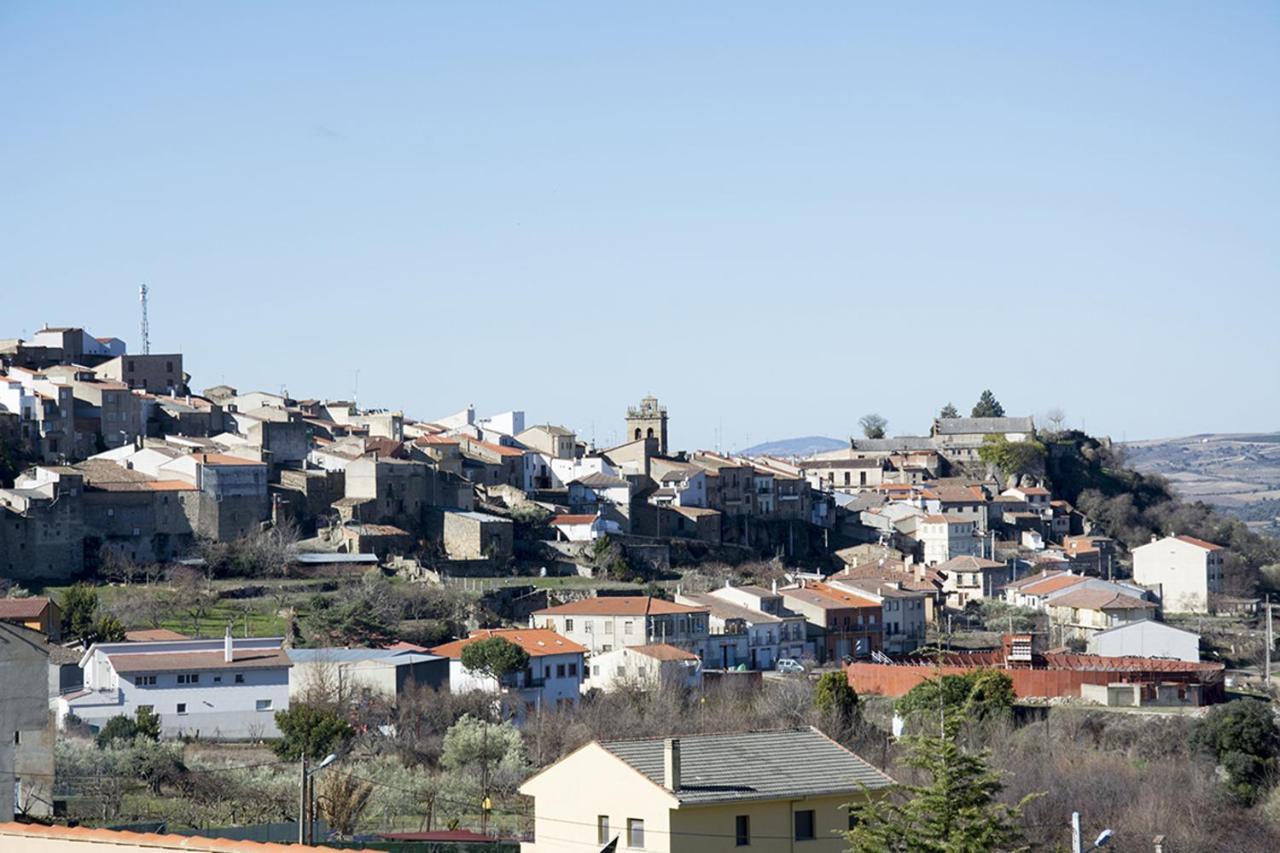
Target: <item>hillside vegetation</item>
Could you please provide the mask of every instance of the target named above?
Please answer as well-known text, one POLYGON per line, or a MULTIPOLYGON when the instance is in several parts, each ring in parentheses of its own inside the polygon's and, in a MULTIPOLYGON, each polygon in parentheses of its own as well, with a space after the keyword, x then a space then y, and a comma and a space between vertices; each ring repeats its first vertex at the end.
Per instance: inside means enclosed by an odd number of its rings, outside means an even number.
POLYGON ((1097 439, 1078 431, 1064 431, 1048 440, 1047 473, 1056 494, 1072 503, 1111 536, 1130 548, 1146 543, 1153 536, 1185 534, 1220 544, 1230 549, 1225 568, 1228 595, 1254 595, 1262 588, 1270 590, 1280 588, 1280 539, 1259 534, 1239 519, 1228 517, 1203 501, 1187 501, 1178 496, 1167 478, 1129 468, 1122 453, 1107 441, 1097 439))

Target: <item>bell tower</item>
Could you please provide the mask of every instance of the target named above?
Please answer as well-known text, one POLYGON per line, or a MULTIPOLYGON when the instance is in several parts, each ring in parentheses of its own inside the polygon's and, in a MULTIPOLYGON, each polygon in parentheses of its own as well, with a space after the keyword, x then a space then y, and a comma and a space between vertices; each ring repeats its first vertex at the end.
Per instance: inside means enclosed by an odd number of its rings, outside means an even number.
POLYGON ((645 438, 655 438, 658 442, 658 453, 664 455, 668 453, 668 419, 667 410, 660 405, 657 398, 651 395, 643 398, 638 406, 628 407, 626 419, 626 441, 633 441, 645 438))

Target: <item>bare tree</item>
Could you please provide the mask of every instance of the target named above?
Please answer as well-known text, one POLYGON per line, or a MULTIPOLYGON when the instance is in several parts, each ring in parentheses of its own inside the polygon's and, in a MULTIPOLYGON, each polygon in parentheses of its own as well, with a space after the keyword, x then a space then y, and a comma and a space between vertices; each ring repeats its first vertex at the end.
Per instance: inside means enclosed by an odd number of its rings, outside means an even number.
POLYGON ((869 439, 879 439, 884 438, 888 423, 887 419, 878 414, 871 413, 863 416, 859 422, 865 437, 869 439))

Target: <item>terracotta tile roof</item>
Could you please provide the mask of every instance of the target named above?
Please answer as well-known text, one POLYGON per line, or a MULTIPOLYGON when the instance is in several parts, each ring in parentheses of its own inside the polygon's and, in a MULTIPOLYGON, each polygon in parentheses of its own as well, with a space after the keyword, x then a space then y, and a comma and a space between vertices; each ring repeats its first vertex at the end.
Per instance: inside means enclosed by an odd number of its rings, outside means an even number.
POLYGON ((951 515, 932 514, 924 516, 922 520, 929 523, 964 524, 971 524, 976 523, 976 519, 968 517, 962 517, 951 515))
MULTIPOLYGON (((23 843, 22 839, 41 839, 52 843, 48 848, 78 845, 87 851, 99 847, 105 849, 121 847, 134 847, 202 853, 297 853, 295 845, 151 833, 143 833, 82 827, 49 826, 11 822, 0 824, 0 849, 26 850, 33 845, 23 843)), ((375 853, 363 848, 353 853, 375 853)))
POLYGON ((597 520, 597 516, 588 514, 564 514, 554 516, 550 519, 549 524, 554 525, 574 525, 591 524, 597 520))
POLYGON ((454 436, 448 436, 436 434, 431 434, 416 438, 414 443, 420 446, 435 445, 460 445, 460 439, 454 436))
POLYGON ((1183 535, 1179 535, 1174 538, 1185 543, 1189 544, 1211 551, 1215 551, 1226 550, 1221 546, 1194 537, 1183 535))
POLYGON ((987 571, 1006 568, 1004 563, 972 556, 959 556, 946 561, 936 566, 938 570, 943 572, 962 571, 968 572, 987 571))
POLYGON ((466 646, 478 641, 495 637, 500 637, 520 647, 532 657, 538 657, 559 654, 586 653, 587 649, 551 630, 535 628, 523 628, 519 629, 482 629, 471 632, 467 638, 453 641, 430 649, 430 653, 456 660, 461 658, 462 651, 466 646))
POLYGON ((533 612, 535 616, 612 615, 656 615, 702 613, 708 613, 707 608, 681 605, 663 599, 645 596, 595 596, 533 612))
POLYGON ((871 600, 822 583, 809 583, 804 588, 798 587, 780 589, 779 593, 786 597, 794 597, 827 609, 862 608, 878 608, 882 606, 871 600))
POLYGON ((0 599, 0 620, 21 619, 34 619, 42 615, 50 603, 50 599, 46 597, 28 597, 24 598, 6 598, 0 599))
POLYGON ((1083 589, 1064 594, 1050 601, 1049 607, 1066 607, 1096 610, 1127 609, 1156 609, 1154 604, 1131 596, 1104 589, 1083 589))
POLYGON ((215 465, 242 465, 265 466, 265 463, 225 454, 213 453, 198 453, 193 455, 204 464, 215 465))
POLYGON ((282 648, 238 649, 234 651, 232 662, 225 662, 223 651, 124 653, 117 652, 108 656, 114 669, 121 674, 177 671, 182 670, 255 669, 286 668, 293 665, 282 648))
POLYGON ((510 457, 521 457, 527 452, 523 449, 505 446, 492 443, 476 439, 469 439, 467 444, 481 447, 493 452, 501 456, 510 457))
POLYGON ((669 644, 659 643, 625 647, 633 651, 661 661, 696 661, 700 660, 696 654, 669 644))
POLYGON ((146 488, 155 491, 197 491, 195 486, 184 481, 174 480, 158 480, 145 483, 146 488))
POLYGON ((1022 592, 1031 595, 1044 595, 1082 583, 1086 579, 1082 576, 1073 574, 1055 574, 1055 575, 1026 585, 1021 588, 1022 592))

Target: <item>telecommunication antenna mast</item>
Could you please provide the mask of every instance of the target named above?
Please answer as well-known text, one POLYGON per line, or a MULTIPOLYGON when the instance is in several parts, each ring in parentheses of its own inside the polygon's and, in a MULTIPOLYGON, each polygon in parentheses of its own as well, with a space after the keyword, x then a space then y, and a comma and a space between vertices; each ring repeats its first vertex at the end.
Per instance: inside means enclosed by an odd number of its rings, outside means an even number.
POLYGON ((149 355, 150 351, 148 311, 148 287, 144 282, 140 288, 141 316, 141 335, 142 351, 144 355, 149 355))

